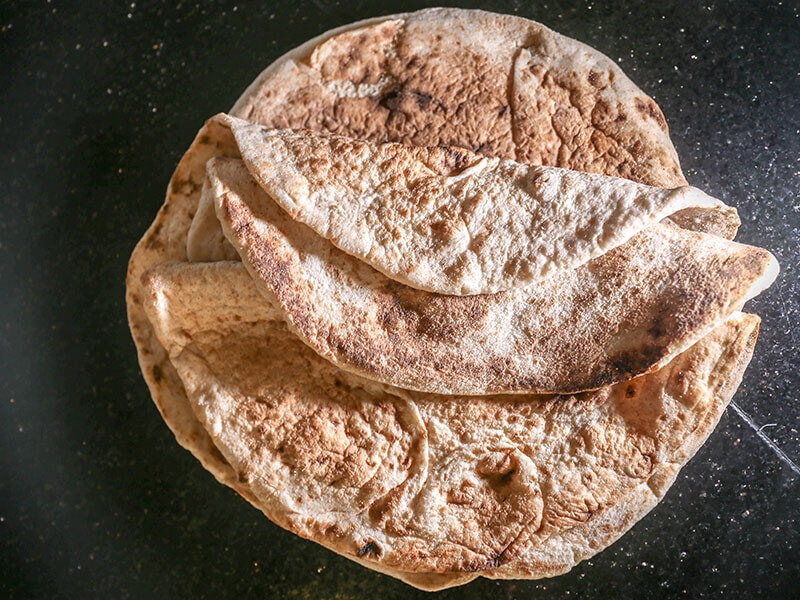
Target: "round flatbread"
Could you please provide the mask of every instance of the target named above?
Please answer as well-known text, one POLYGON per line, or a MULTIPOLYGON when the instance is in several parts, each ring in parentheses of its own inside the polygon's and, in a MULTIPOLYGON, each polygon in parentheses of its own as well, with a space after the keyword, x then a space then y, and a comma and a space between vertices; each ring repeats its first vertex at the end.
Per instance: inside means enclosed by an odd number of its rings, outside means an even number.
MULTIPOLYGON (((164 206, 132 254, 127 277, 128 316, 142 371, 156 405, 178 440, 220 481, 232 487, 278 523, 374 569, 428 590, 465 583, 480 574, 498 578, 547 576, 559 573, 610 544, 655 504, 711 430, 739 382, 756 338, 758 318, 737 314, 656 373, 582 396, 565 398, 443 397, 391 388, 338 371, 285 328, 285 311, 265 297, 239 263, 221 262, 238 256, 210 217, 211 197, 202 198, 208 159, 240 155, 229 137, 213 119, 204 126, 172 176, 164 206), (191 315, 217 319, 210 327, 180 309, 195 300, 204 306, 191 315), (535 449, 540 438, 555 454, 545 457, 535 449), (212 272, 225 277, 221 288, 209 284, 212 272), (220 297, 228 302, 220 311, 209 310, 220 297), (557 453, 575 457, 576 464, 559 459, 557 453), (220 262, 199 266, 189 261, 220 262)), ((628 178, 637 182, 671 188, 686 185, 661 112, 610 60, 584 45, 528 20, 478 11, 433 9, 358 23, 324 34, 282 57, 259 76, 230 111, 233 116, 272 127, 303 128, 371 141, 433 146, 447 143, 489 156, 628 178)), ((733 237, 739 220, 733 208, 685 209, 670 218, 683 227, 733 237)))
POLYGON ((224 233, 268 298, 275 298, 297 335, 318 353, 344 370, 401 388, 434 393, 481 395, 489 393, 572 393, 595 389, 656 370, 716 327, 774 280, 778 264, 768 251, 707 234, 688 231, 671 224, 655 222, 622 245, 581 266, 554 275, 534 285, 493 294, 454 296, 423 291, 398 283, 337 248, 283 211, 249 174, 241 160, 219 158, 207 163, 208 184, 224 233))
POLYGON ((621 178, 539 165, 524 165, 509 159, 490 158, 456 146, 411 146, 395 143, 376 143, 319 132, 273 129, 222 115, 218 117, 228 121, 248 171, 268 196, 297 221, 306 225, 337 247, 400 283, 422 290, 449 295, 491 294, 526 287, 577 267, 616 248, 652 224, 686 208, 724 210, 723 203, 690 186, 668 189, 645 185, 621 178))
POLYGON ((580 395, 458 397, 415 393, 376 384, 342 371, 312 351, 287 329, 279 308, 266 301, 241 263, 166 263, 150 269, 144 278, 145 309, 183 384, 190 405, 255 505, 279 525, 384 571, 494 578, 544 577, 559 574, 613 542, 655 504, 718 421, 751 356, 758 329, 758 317, 738 313, 656 373, 580 395))
MULTIPOLYGON (((657 104, 634 84, 613 61, 592 48, 527 19, 481 11, 440 8, 362 22, 321 35, 284 56, 262 72, 230 111, 236 117, 278 128, 302 128, 376 142, 393 141, 419 146, 452 145, 492 157, 509 158, 529 165, 545 165, 621 177, 654 186, 673 188, 687 184, 669 136, 666 119, 657 104)), ((734 208, 722 207, 715 210, 687 209, 672 218, 682 226, 733 238, 740 222, 734 208)))

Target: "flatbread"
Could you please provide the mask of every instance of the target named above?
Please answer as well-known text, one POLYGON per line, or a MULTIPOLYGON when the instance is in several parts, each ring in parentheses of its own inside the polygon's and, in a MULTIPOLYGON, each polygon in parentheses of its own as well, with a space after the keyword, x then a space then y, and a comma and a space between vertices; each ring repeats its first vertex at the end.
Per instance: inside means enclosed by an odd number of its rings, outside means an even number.
POLYGON ((126 280, 126 298, 129 325, 136 346, 140 368, 159 412, 174 434, 178 443, 189 451, 221 482, 232 487, 250 499, 246 490, 237 483, 235 473, 219 452, 189 405, 183 385, 170 361, 166 350, 156 338, 152 325, 144 312, 143 303, 142 276, 151 266, 170 261, 187 261, 187 236, 198 206, 199 198, 205 178, 205 162, 213 157, 239 154, 227 128, 221 127, 216 121, 209 121, 202 128, 174 172, 167 191, 167 199, 150 227, 136 246, 129 262, 126 280))
POLYGON ((318 353, 345 370, 398 387, 436 393, 473 394, 516 392, 579 392, 623 381, 658 368, 710 331, 773 281, 778 271, 775 259, 765 250, 682 229, 670 224, 654 223, 625 244, 584 265, 548 278, 536 285, 497 294, 474 296, 449 296, 417 290, 394 281, 338 249, 287 214, 258 186, 241 160, 215 159, 206 166, 223 230, 258 283, 281 306, 298 335, 318 353))
MULTIPOLYGON (((544 154, 543 164, 625 177, 647 184, 671 188, 686 184, 659 109, 613 63, 594 50, 531 21, 477 11, 435 9, 356 23, 327 33, 300 46, 268 67, 241 96, 229 114, 273 127, 302 127, 380 142, 393 141, 421 145, 454 144, 483 154, 531 162, 538 151, 544 154), (579 98, 574 106, 581 118, 572 125, 563 98, 579 98), (544 87, 527 75, 537 63, 544 65, 544 87), (563 52, 575 57, 574 62, 557 60, 563 52)), ((151 267, 172 261, 184 264, 189 259, 188 234, 199 207, 208 158, 239 155, 228 133, 211 120, 202 128, 170 180, 165 203, 131 256, 126 283, 128 317, 143 374, 159 412, 180 442, 217 478, 261 509, 265 506, 218 448, 191 405, 184 384, 144 310, 145 289, 142 277, 151 267)), ((598 513, 539 547, 556 558, 562 538, 575 547, 588 544, 592 553, 619 535, 652 507, 671 482, 678 463, 647 480, 658 483, 655 496, 639 485, 624 510, 598 513)), ((728 344, 713 342, 711 348, 728 347, 706 380, 701 376, 692 390, 707 386, 713 404, 721 409, 737 385, 755 339, 755 329, 728 344)), ((478 575, 470 572, 429 573, 391 567, 372 556, 372 546, 366 543, 355 550, 341 550, 353 560, 427 590, 464 584, 478 575)), ((683 210, 670 218, 681 226, 733 238, 739 223, 734 209, 683 210)), ((197 228, 191 239, 195 259, 216 261, 231 257, 232 248, 226 240, 197 228)), ((715 418, 702 418, 678 454, 688 459, 714 427, 715 418)), ((502 565, 484 572, 491 577, 513 577, 524 569, 502 565)), ((544 562, 528 576, 536 577, 556 572, 557 559, 544 562)), ((692 383, 676 372, 669 381, 685 390, 692 383)), ((330 547, 335 545, 324 536, 308 530, 306 534, 330 547)), ((589 550, 567 557, 571 565, 585 557, 589 550)), ((275 327, 285 328, 284 323, 266 320, 275 327)))
POLYGON ((489 158, 454 146, 408 146, 401 144, 377 144, 345 137, 267 128, 238 119, 221 116, 230 126, 249 173, 282 209, 336 246, 396 281, 421 290, 454 295, 489 294, 523 287, 577 267, 617 247, 653 223, 687 207, 713 209, 724 206, 700 190, 687 186, 671 189, 647 186, 625 179, 552 167, 524 165, 508 159, 489 158))
POLYGON ((344 554, 387 570, 445 574, 478 574, 489 577, 543 577, 561 573, 610 544, 657 502, 718 420, 751 355, 758 328, 758 317, 739 313, 657 373, 579 396, 516 396, 456 397, 404 392, 343 373, 302 344, 281 321, 278 307, 267 304, 241 264, 221 262, 210 264, 163 264, 145 274, 145 307, 203 425, 257 505, 276 523, 344 554))
MULTIPOLYGON (((663 113, 653 100, 640 90, 613 61, 594 49, 530 20, 476 10, 440 8, 368 21, 325 34, 276 61, 255 80, 231 110, 231 114, 270 127, 328 132, 374 142, 390 141, 419 146, 452 145, 488 156, 620 177, 668 189, 686 185, 663 113)), ((712 210, 686 209, 672 218, 682 226, 733 238, 740 222, 734 208, 724 206, 712 210)))

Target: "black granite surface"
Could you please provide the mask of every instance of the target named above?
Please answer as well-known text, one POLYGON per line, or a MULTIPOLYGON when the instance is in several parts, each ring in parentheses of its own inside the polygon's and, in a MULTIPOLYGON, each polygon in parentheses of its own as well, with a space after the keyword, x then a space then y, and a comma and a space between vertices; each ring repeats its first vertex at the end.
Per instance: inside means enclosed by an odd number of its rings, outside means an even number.
MULTIPOLYGON (((360 18, 426 6, 424 2, 303 1, 279 2, 68 2, 54 1, 0 2, 0 482, 0 596, 11 598, 405 598, 426 596, 390 578, 373 573, 274 526, 235 494, 219 484, 176 444, 152 403, 138 368, 125 317, 124 278, 128 256, 159 208, 170 172, 206 117, 228 108, 260 70, 286 50, 323 31, 360 18)), ((459 6, 489 8, 533 18, 608 53, 663 108, 689 181, 738 208, 744 222, 738 239, 772 249, 784 269, 776 285, 748 305, 764 319, 757 352, 734 402, 709 440, 681 474, 663 502, 611 548, 559 578, 534 582, 477 582, 438 594, 443 598, 800 598, 800 499, 800 374, 800 264, 800 5, 796 2, 596 2, 566 1, 463 3, 459 6)))

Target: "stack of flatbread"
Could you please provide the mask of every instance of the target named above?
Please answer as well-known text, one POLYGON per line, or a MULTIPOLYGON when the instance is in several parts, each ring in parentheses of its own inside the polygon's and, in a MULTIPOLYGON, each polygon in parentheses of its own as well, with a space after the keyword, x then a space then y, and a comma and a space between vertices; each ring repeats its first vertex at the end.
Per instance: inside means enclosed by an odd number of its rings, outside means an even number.
POLYGON ((741 379, 757 338, 759 317, 741 312, 744 302, 771 284, 779 268, 768 251, 731 241, 740 222, 734 209, 686 184, 660 109, 602 54, 529 20, 477 11, 436 9, 358 23, 321 36, 284 56, 262 73, 229 113, 208 120, 175 170, 164 206, 132 255, 127 281, 129 318, 143 372, 160 412, 177 437, 219 480, 235 489, 276 523, 371 568, 432 591, 476 578, 536 578, 558 575, 612 543, 656 504, 715 426, 741 379))

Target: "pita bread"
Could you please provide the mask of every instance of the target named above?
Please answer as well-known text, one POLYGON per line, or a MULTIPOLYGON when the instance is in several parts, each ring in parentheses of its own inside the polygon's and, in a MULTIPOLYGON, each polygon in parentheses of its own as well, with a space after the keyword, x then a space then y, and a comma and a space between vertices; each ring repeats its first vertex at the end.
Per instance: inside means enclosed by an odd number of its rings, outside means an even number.
POLYGON ((265 302, 241 264, 219 262, 211 264, 165 264, 148 271, 145 280, 145 308, 182 381, 201 422, 258 505, 271 519, 300 535, 319 541, 339 552, 391 570, 446 574, 479 574, 490 577, 541 577, 560 573, 611 543, 654 505, 717 422, 751 355, 759 318, 739 313, 661 370, 641 378, 578 396, 493 396, 469 398, 413 393, 381 386, 336 369, 295 338, 280 320, 278 308, 265 302))
POLYGON ((211 157, 237 155, 238 151, 228 130, 214 121, 208 121, 199 132, 186 154, 182 158, 171 179, 167 193, 167 200, 158 213, 153 223, 135 248, 129 262, 126 280, 126 298, 129 325, 137 350, 140 368, 159 412, 174 434, 179 444, 190 451, 220 482, 232 487, 249 499, 247 491, 237 485, 235 473, 216 448, 208 434, 197 419, 188 401, 183 385, 170 361, 166 350, 157 339, 143 308, 142 274, 151 266, 169 261, 187 261, 187 235, 198 205, 199 197, 205 178, 205 164, 211 157))
POLYGON ((616 249, 588 263, 531 286, 497 294, 464 297, 435 294, 401 285, 334 247, 280 209, 250 176, 242 161, 218 158, 209 162, 207 169, 223 230, 253 276, 285 312, 298 335, 316 351, 335 364, 359 375, 406 389, 449 394, 479 394, 505 392, 578 392, 629 379, 659 367, 703 336, 773 281, 778 265, 767 251, 657 222, 616 249))
POLYGON ((697 189, 685 186, 671 190, 639 184, 628 180, 552 167, 523 165, 514 161, 489 158, 452 146, 415 147, 398 144, 376 144, 349 138, 298 131, 269 129, 239 119, 220 117, 228 121, 246 166, 267 194, 294 219, 307 225, 341 249, 397 281, 422 290, 455 295, 488 294, 526 286, 558 272, 570 270, 620 245, 651 224, 687 207, 716 208, 723 204, 697 189))
MULTIPOLYGON (((327 132, 374 142, 397 142, 418 146, 448 145, 468 149, 486 156, 513 159, 520 163, 552 166, 621 177, 657 187, 674 188, 686 185, 665 119, 657 104, 636 86, 615 63, 596 50, 527 19, 475 10, 440 8, 368 21, 322 35, 288 54, 266 69, 233 107, 231 114, 269 127, 327 132)), ((740 223, 734 208, 722 206, 714 209, 685 209, 672 217, 678 225, 733 238, 740 223)))
MULTIPOLYGON (((477 11, 437 9, 356 23, 322 35, 279 59, 256 79, 230 111, 232 115, 272 127, 305 128, 379 142, 392 141, 421 145, 454 144, 483 154, 526 161, 518 149, 551 155, 543 164, 625 177, 645 184, 674 187, 686 184, 658 107, 647 109, 647 98, 612 62, 588 47, 529 21, 477 11), (572 52, 577 62, 546 67, 556 86, 523 86, 524 69, 511 87, 508 83, 514 57, 530 52, 530 62, 559 63, 545 48, 560 43, 559 53, 572 52), (572 128, 562 112, 564 95, 581 99, 576 106, 581 117, 572 128), (505 55, 496 53, 499 40, 524 41, 505 55), (536 114, 550 103, 554 117, 537 120, 536 114), (592 108, 591 97, 605 100, 607 107, 592 108), (559 140, 551 147, 546 140, 548 130, 559 140), (604 86, 590 84, 598 75, 604 86)), ((185 385, 143 308, 147 289, 141 276, 154 266, 173 261, 187 267, 189 240, 202 260, 224 260, 233 250, 225 240, 208 232, 187 237, 199 206, 208 158, 239 155, 228 130, 211 120, 202 128, 171 178, 164 206, 132 254, 126 279, 128 316, 142 371, 157 407, 179 443, 193 453, 214 476, 263 510, 265 503, 219 449, 190 402, 185 385)), ((713 367, 687 371, 658 371, 633 382, 662 375, 677 391, 673 398, 710 398, 715 409, 701 415, 704 403, 694 403, 696 429, 681 442, 680 463, 665 464, 648 479, 652 487, 638 485, 617 508, 601 511, 539 546, 542 561, 510 562, 482 572, 489 577, 544 576, 560 572, 609 544, 657 503, 680 467, 699 447, 738 384, 755 340, 756 328, 723 341, 707 336, 697 346, 700 357, 711 356, 707 349, 727 348, 713 367), (578 548, 571 557, 560 554, 562 548, 578 548)), ((368 542, 353 551, 310 528, 303 533, 365 565, 424 589, 440 589, 469 582, 477 572, 412 572, 413 561, 396 568, 376 559, 368 542)), ((735 210, 727 208, 710 210, 685 209, 670 218, 683 227, 733 237, 739 222, 735 210)), ((636 404, 644 428, 655 428, 660 416, 650 412, 648 403, 636 404)), ((294 338, 286 338, 303 353, 318 356, 294 338)), ((289 521, 267 509, 268 516, 291 529, 289 521)), ((285 328, 285 324, 265 319, 266 327, 285 328)), ((516 397, 497 397, 496 402, 512 403, 516 397)), ((395 398, 414 393, 396 391, 395 398)), ((486 402, 476 397, 462 402, 486 402)), ((457 436, 469 440, 470 431, 457 436)), ((216 219, 205 220, 218 228, 216 219)), ((236 321, 232 311, 225 318, 236 321)))

